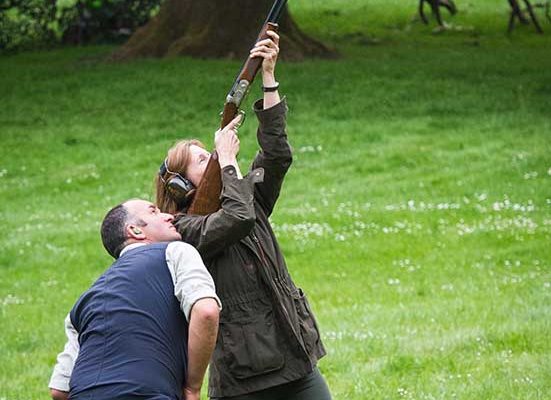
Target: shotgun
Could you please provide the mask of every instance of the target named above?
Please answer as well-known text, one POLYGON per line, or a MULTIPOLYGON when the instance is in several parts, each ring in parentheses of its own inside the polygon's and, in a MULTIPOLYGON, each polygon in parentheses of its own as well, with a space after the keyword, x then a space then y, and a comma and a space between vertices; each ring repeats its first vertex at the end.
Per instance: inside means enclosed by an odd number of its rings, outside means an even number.
MULTIPOLYGON (((192 201, 187 211, 188 214, 199 215, 206 215, 215 212, 221 208, 220 195, 222 188, 220 165, 216 151, 214 151, 210 158, 203 176, 196 190, 192 201)), ((263 59, 260 57, 250 58, 248 56, 230 91, 227 96, 221 115, 221 129, 228 125, 240 112, 240 106, 247 94, 254 79, 262 64, 263 59)), ((275 0, 258 36, 255 43, 268 37, 266 32, 269 30, 277 31, 279 19, 286 4, 287 0, 275 0)))

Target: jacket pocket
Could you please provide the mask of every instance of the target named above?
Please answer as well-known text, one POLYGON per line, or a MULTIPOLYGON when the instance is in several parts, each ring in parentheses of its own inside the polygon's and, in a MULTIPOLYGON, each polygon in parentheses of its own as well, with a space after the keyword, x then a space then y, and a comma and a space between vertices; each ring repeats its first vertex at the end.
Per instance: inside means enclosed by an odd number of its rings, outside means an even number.
POLYGON ((320 340, 318 328, 306 296, 302 290, 303 289, 298 288, 294 296, 295 305, 299 321, 300 331, 304 344, 306 350, 309 355, 315 354, 315 352, 320 340))
POLYGON ((278 349, 277 334, 272 310, 263 310, 255 315, 250 319, 232 320, 225 322, 221 322, 220 326, 222 333, 224 360, 229 369, 231 375, 239 379, 244 379, 264 374, 281 369, 285 361, 283 355, 278 349))

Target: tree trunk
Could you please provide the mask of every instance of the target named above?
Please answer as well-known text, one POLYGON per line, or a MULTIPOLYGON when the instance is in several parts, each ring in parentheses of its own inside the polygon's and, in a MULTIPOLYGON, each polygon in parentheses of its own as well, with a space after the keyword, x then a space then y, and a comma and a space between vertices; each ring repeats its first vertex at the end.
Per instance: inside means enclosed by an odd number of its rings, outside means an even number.
MULTIPOLYGON (((274 0, 165 0, 158 14, 143 27, 137 30, 127 42, 112 54, 112 60, 127 60, 143 57, 159 57, 183 55, 208 58, 244 58, 252 46, 271 7, 274 0)), ((291 17, 286 7, 279 20, 282 52, 281 58, 289 60, 299 60, 309 57, 336 57, 336 52, 318 41, 308 36, 301 31, 291 17)))

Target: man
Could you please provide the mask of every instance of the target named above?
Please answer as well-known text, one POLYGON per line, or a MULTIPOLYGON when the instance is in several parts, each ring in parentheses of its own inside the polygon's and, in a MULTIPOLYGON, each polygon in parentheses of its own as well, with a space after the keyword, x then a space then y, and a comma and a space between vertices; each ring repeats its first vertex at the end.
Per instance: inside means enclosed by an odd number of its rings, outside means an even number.
POLYGON ((153 399, 157 400, 174 399, 198 400, 205 371, 216 341, 220 304, 212 280, 196 250, 191 246, 180 241, 181 237, 172 224, 173 216, 162 212, 151 203, 143 200, 130 200, 111 209, 103 220, 101 231, 104 248, 117 260, 78 300, 67 317, 65 324, 68 340, 63 352, 59 354, 49 385, 53 399, 153 399))
POLYGON ((269 221, 279 195, 286 173, 292 162, 292 154, 285 130, 287 105, 280 97, 274 72, 278 51, 279 36, 269 31, 270 38, 257 43, 251 52, 251 57, 263 57, 262 76, 264 97, 253 106, 260 122, 257 137, 261 150, 254 159, 250 173, 242 177, 236 157, 239 150, 239 140, 236 134, 237 118, 216 134, 215 143, 222 177, 221 209, 208 215, 194 215, 186 213, 186 208, 172 192, 171 181, 177 178, 188 187, 198 186, 204 176, 210 153, 196 140, 181 141, 169 150, 157 176, 157 203, 161 209, 179 211, 175 223, 184 240, 197 248, 212 275, 225 308, 220 315, 220 332, 209 370, 209 394, 213 400, 329 400, 331 396, 325 381, 317 368, 317 362, 325 353, 316 322, 305 295, 293 282, 269 221))

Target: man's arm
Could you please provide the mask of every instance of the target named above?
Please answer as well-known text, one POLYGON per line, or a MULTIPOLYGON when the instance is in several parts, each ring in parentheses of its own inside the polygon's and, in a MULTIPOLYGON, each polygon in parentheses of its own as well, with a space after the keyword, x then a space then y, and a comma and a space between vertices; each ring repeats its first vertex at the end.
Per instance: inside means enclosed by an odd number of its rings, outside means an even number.
POLYGON ((217 302, 211 298, 205 298, 196 302, 192 308, 189 325, 188 348, 188 374, 184 391, 185 399, 190 400, 199 399, 203 380, 210 358, 215 346, 218 331, 219 313, 219 308, 217 302))
POLYGON ((79 352, 78 332, 76 330, 73 326, 69 314, 65 319, 65 331, 67 339, 64 349, 57 357, 57 361, 52 374, 49 384, 50 392, 52 399, 57 400, 67 400, 69 393, 69 383, 74 365, 79 352))
POLYGON ((60 391, 56 389, 50 389, 50 393, 53 400, 68 400, 69 398, 69 393, 64 391, 60 391))
POLYGON ((184 390, 185 400, 199 400, 202 383, 210 358, 215 346, 218 330, 219 312, 221 308, 220 301, 216 295, 214 283, 204 264, 197 250, 187 243, 181 242, 172 242, 167 246, 166 255, 167 264, 174 283, 174 292, 189 323, 188 340, 188 373, 184 390))

